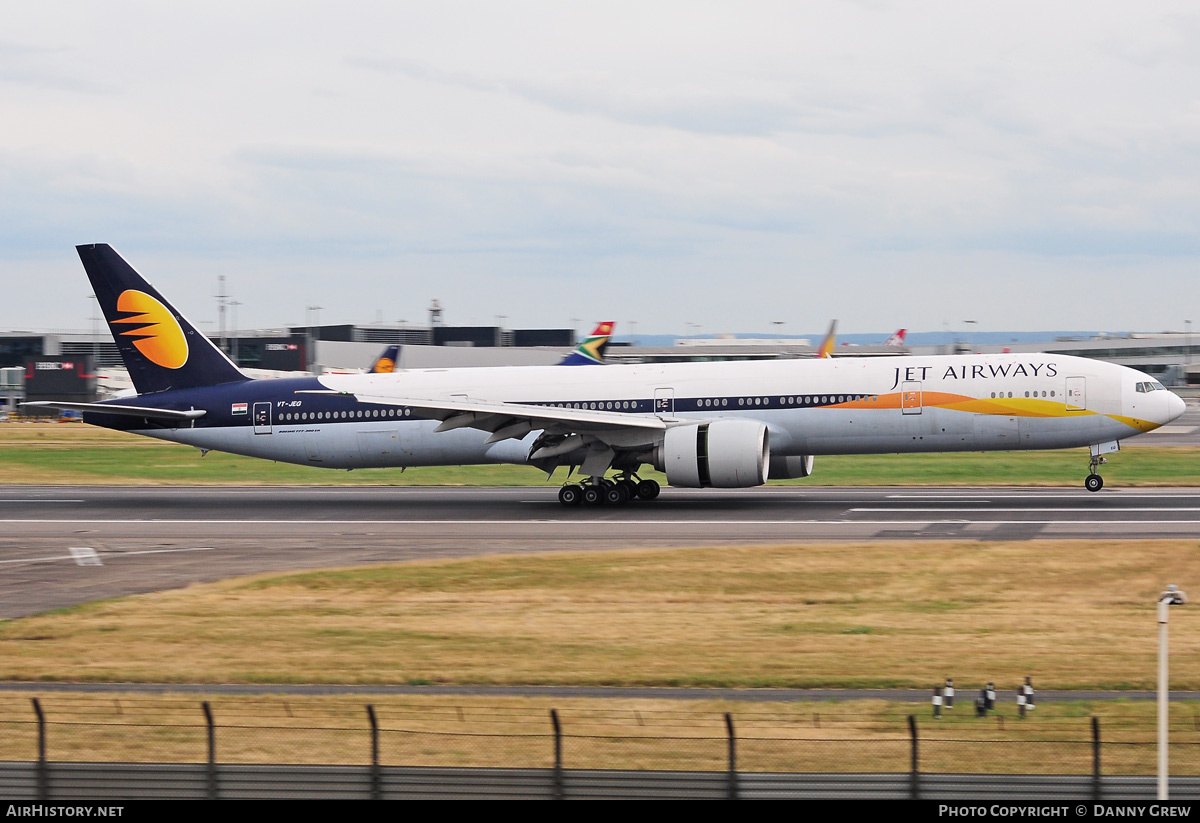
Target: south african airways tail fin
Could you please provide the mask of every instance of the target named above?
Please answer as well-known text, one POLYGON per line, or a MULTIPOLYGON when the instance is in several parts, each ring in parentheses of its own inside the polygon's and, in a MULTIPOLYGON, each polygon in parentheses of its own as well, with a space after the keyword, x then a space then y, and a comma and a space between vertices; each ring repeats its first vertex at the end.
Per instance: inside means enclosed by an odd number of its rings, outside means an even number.
POLYGON ((591 335, 584 339, 575 350, 561 361, 558 365, 570 366, 579 365, 598 365, 603 363, 603 354, 608 345, 615 324, 613 320, 599 323, 591 335))
POLYGON ((143 394, 176 389, 194 388, 248 380, 235 364, 107 244, 91 244, 76 247, 97 299, 137 392, 143 394))

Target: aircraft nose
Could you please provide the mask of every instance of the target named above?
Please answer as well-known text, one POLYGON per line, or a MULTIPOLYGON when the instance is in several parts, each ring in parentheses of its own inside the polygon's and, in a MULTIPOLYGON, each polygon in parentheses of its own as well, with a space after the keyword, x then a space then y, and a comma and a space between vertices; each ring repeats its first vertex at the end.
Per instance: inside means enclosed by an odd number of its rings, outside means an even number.
POLYGON ((1182 416, 1186 408, 1184 400, 1174 393, 1169 391, 1168 406, 1168 411, 1167 422, 1173 421, 1182 416))

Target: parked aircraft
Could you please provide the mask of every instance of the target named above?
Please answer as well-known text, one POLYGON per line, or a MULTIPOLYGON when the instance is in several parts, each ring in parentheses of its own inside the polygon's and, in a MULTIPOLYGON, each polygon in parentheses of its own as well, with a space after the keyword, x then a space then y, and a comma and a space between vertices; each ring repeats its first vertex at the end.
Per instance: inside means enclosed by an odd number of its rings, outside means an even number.
POLYGON ((815 357, 820 358, 832 358, 836 343, 836 318, 831 323, 830 327, 818 348, 815 357))
MULTIPOLYGON (((600 322, 593 332, 586 338, 570 353, 561 360, 557 365, 603 365, 603 353, 607 347, 615 323, 611 321, 600 322)), ((400 345, 389 345, 374 362, 367 373, 376 374, 396 372, 400 349, 400 345)), ((339 372, 343 373, 358 373, 356 372, 339 372)))
POLYGON ((975 451, 1090 447, 1089 491, 1102 488, 1098 467, 1122 440, 1159 427, 1182 415, 1184 402, 1146 374, 1123 366, 1064 355, 1032 354, 851 358, 612 365, 602 369, 564 369, 554 366, 406 370, 389 374, 338 374, 252 381, 108 245, 84 245, 77 248, 138 395, 94 403, 48 402, 27 404, 82 411, 87 423, 190 445, 285 462, 337 468, 496 463, 531 465, 552 474, 558 466, 579 468, 584 479, 561 486, 560 502, 619 503, 658 496, 659 484, 636 474, 647 463, 664 472, 671 486, 729 488, 758 486, 770 478, 797 478, 811 475, 815 454, 975 451))
POLYGON ((888 338, 885 341, 883 345, 888 346, 895 346, 897 347, 905 345, 906 329, 902 328, 899 329, 888 338))
POLYGON ((396 365, 399 358, 399 354, 400 346, 395 344, 387 347, 384 351, 374 362, 368 372, 372 374, 378 374, 393 373, 396 369, 396 365))
POLYGON ((615 323, 611 321, 601 321, 590 335, 582 341, 576 349, 565 357, 558 365, 563 366, 586 365, 594 365, 603 364, 603 355, 609 343, 615 323))

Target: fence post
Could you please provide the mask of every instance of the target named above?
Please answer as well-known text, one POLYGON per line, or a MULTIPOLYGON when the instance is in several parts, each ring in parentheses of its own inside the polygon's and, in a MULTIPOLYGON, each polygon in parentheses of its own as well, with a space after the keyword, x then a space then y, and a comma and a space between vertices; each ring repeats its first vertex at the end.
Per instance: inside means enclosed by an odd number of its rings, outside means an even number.
POLYGON ((1092 720, 1093 756, 1093 800, 1098 803, 1101 801, 1101 744, 1099 718, 1093 715, 1092 720))
POLYGON ((727 712, 725 716, 728 738, 728 799, 734 800, 738 799, 739 794, 738 777, 736 761, 736 737, 731 714, 727 712))
POLYGON ((39 802, 44 802, 48 800, 48 770, 46 752, 46 735, 44 714, 39 699, 35 697, 32 701, 38 724, 38 762, 36 772, 36 794, 39 802))
POLYGON ((381 799, 380 782, 379 755, 379 738, 377 718, 373 705, 367 704, 367 710, 370 724, 371 740, 370 799, 377 800, 381 799))
POLYGON ((910 796, 911 800, 918 800, 920 797, 919 774, 918 739, 916 719, 914 715, 908 715, 908 723, 910 732, 911 746, 910 796))
POLYGON ((218 799, 215 751, 215 725, 212 710, 208 701, 203 701, 202 706, 206 721, 208 757, 207 768, 207 793, 208 799, 218 799))
POLYGON ((554 733, 554 761, 553 784, 553 799, 559 800, 564 799, 562 765, 562 743, 560 722, 556 709, 551 709, 551 717, 554 733))

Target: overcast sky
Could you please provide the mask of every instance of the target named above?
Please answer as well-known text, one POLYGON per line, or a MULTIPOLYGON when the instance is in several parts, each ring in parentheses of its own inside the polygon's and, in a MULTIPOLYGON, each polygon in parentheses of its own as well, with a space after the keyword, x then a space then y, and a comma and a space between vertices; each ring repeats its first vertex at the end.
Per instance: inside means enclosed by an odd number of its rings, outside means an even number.
POLYGON ((835 316, 843 332, 930 331, 1055 329, 1182 330, 1200 295, 1200 13, 1193 2, 698 2, 142 3, 7 3, 0 44, 0 329, 89 328, 91 291, 72 247, 86 242, 110 242, 188 316, 215 332, 217 275, 225 275, 243 327, 301 324, 308 306, 321 306, 320 322, 424 321, 431 298, 441 300, 447 323, 580 327, 615 318, 619 331, 820 333, 835 316))

